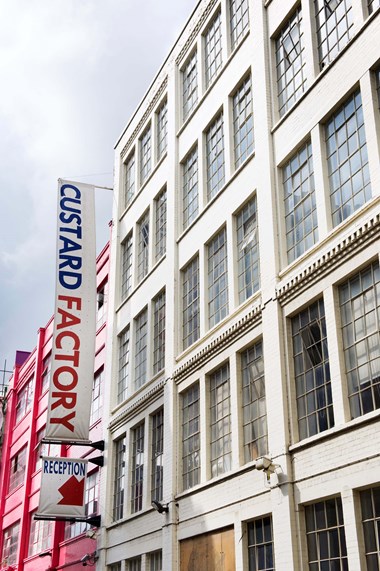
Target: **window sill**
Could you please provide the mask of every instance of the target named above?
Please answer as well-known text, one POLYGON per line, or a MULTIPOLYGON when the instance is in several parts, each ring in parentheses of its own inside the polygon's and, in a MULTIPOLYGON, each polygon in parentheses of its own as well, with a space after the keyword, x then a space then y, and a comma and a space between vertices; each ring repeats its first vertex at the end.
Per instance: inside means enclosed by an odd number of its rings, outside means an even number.
POLYGON ((321 433, 312 436, 289 446, 289 452, 291 453, 299 451, 303 449, 309 448, 324 441, 355 430, 365 425, 374 423, 380 420, 380 409, 377 409, 357 418, 350 420, 346 424, 334 427, 321 433))

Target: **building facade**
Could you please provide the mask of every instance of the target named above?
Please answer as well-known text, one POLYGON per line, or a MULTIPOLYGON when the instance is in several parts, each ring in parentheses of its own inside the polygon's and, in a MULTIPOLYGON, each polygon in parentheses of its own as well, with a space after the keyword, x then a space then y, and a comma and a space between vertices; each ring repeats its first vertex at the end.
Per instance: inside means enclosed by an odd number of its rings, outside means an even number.
MULTIPOLYGON (((93 561, 97 543, 97 530, 83 522, 69 523, 61 521, 34 520, 33 515, 37 512, 41 478, 41 456, 83 457, 89 460, 100 453, 90 447, 72 446, 42 443, 45 432, 48 392, 50 379, 53 324, 52 318, 45 327, 39 330, 36 348, 31 353, 17 352, 16 361, 5 399, 5 412, 3 442, 0 464, 0 570, 35 571, 69 569, 73 571, 83 569, 81 559, 87 554, 92 556, 88 561, 93 561)), ((109 254, 110 248, 109 242, 97 258, 97 320, 96 351, 92 400, 90 435, 91 443, 103 439, 102 414, 102 403, 104 388, 104 371, 106 348, 106 313, 108 293, 109 254)), ((85 496, 87 516, 92 516, 102 512, 99 505, 100 467, 89 462, 86 483, 85 496)))
POLYGON ((379 147, 380 143, 380 4, 378 0, 212 0, 199 2, 172 50, 117 142, 114 223, 112 242, 110 336, 106 374, 108 419, 107 474, 100 497, 109 508, 103 520, 99 567, 110 571, 325 570, 371 571, 380 569, 379 525, 380 517, 380 272, 379 265, 380 187, 379 147))

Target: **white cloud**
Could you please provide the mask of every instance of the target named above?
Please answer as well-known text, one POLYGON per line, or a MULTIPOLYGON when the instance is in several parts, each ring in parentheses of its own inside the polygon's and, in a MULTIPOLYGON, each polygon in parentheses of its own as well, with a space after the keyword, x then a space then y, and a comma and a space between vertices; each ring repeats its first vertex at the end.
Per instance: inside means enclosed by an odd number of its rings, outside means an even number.
MULTIPOLYGON (((31 348, 36 343, 36 330, 46 322, 53 310, 54 279, 56 190, 58 177, 75 176, 86 182, 112 186, 113 146, 129 117, 151 82, 195 4, 192 0, 147 0, 143 3, 136 0, 0 0, 0 75, 2 79, 2 94, 0 102, 0 190, 2 201, 0 212, 0 313, 0 364, 6 358, 12 362, 15 349, 31 348)), ((110 235, 107 222, 111 215, 112 195, 99 196, 98 223, 103 241, 110 235)))

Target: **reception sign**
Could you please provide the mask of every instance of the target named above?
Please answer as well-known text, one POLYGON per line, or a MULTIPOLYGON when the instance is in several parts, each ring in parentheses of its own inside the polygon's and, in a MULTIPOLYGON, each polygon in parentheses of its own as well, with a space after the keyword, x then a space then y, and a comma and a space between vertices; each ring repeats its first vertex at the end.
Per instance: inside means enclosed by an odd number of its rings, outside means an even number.
POLYGON ((85 516, 85 485, 87 470, 87 460, 70 458, 48 457, 42 457, 42 474, 39 503, 39 508, 36 516, 63 517, 81 517, 85 516))
POLYGON ((89 442, 89 425, 94 373, 96 322, 96 260, 94 190, 93 186, 60 180, 58 191, 58 218, 56 286, 51 378, 49 391, 47 425, 44 440, 66 442, 89 442))

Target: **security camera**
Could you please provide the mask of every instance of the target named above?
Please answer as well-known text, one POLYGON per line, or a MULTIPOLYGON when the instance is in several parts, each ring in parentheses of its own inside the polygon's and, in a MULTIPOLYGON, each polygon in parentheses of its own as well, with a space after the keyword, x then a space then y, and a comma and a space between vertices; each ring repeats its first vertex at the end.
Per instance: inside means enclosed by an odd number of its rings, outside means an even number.
POLYGON ((80 562, 81 562, 83 566, 87 566, 87 562, 90 558, 90 555, 89 554, 85 554, 81 559, 80 562))
POLYGON ((159 513, 161 514, 163 513, 167 513, 169 510, 168 504, 163 504, 160 502, 156 500, 152 500, 151 504, 154 509, 159 513))

